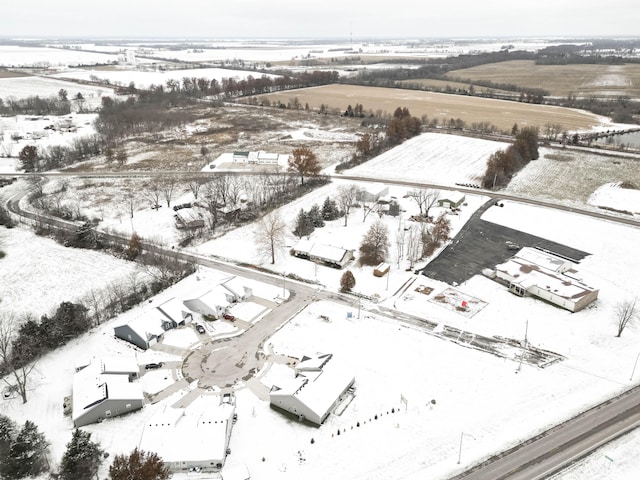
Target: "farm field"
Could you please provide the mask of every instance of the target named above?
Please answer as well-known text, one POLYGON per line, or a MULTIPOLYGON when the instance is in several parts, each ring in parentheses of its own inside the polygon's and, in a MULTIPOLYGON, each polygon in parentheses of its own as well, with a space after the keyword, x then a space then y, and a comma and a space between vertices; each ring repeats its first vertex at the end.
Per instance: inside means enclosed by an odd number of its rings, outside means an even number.
POLYGON ((114 91, 112 88, 80 84, 55 78, 35 76, 18 76, 5 78, 0 77, 0 98, 5 99, 9 97, 13 97, 19 99, 37 95, 41 97, 56 97, 61 88, 67 90, 70 100, 78 94, 76 93, 82 93, 86 101, 99 107, 101 96, 114 96, 114 91), (92 99, 98 99, 94 103, 92 99))
POLYGON ((454 118, 460 118, 469 124, 476 122, 489 122, 504 131, 509 131, 515 122, 520 126, 543 126, 549 123, 561 125, 566 131, 587 131, 608 123, 607 119, 585 111, 553 106, 527 104, 508 101, 439 93, 377 87, 369 87, 333 84, 335 85, 314 87, 275 93, 258 97, 268 99, 272 102, 280 101, 286 103, 297 97, 302 105, 308 103, 312 109, 318 109, 322 103, 333 109, 345 110, 348 105, 363 104, 365 111, 381 111, 391 115, 397 107, 407 107, 413 116, 419 117, 426 115, 430 118, 436 118, 441 122, 454 118))
MULTIPOLYGON (((468 90, 471 83, 434 79, 426 79, 419 79, 403 80, 398 82, 399 84, 408 86, 417 85, 428 88, 441 89, 445 89, 448 87, 454 90, 458 89, 461 90, 468 90)), ((492 88, 474 85, 474 89, 476 93, 487 93, 509 95, 518 95, 513 92, 492 88)))
POLYGON ((14 45, 2 45, 0 48, 0 66, 11 67, 66 67, 83 65, 113 63, 117 63, 118 57, 114 55, 104 53, 84 52, 79 50, 71 49, 36 47, 25 47, 14 45))
POLYGON ((585 64, 577 65, 536 65, 534 61, 524 60, 509 61, 483 65, 449 72, 446 76, 452 80, 459 79, 464 82, 473 81, 490 81, 498 83, 509 83, 528 88, 541 88, 547 90, 554 96, 567 96, 571 94, 578 96, 628 96, 632 98, 640 98, 640 64, 610 65, 589 65, 585 64))

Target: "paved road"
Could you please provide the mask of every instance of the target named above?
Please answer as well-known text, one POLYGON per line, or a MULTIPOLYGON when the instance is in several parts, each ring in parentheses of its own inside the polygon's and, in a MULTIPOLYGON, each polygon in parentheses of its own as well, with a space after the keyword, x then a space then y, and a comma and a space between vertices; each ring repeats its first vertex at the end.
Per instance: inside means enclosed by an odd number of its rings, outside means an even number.
POLYGON ((609 400, 570 420, 509 450, 496 455, 480 465, 450 479, 452 480, 536 480, 545 478, 559 471, 567 465, 612 440, 640 425, 640 387, 636 387, 613 399, 609 400))
MULTIPOLYGON (((481 465, 453 478, 474 480, 479 479, 493 480, 508 479, 534 479, 543 478, 563 467, 572 458, 589 453, 591 449, 623 432, 640 421, 640 389, 636 389, 618 399, 613 399, 585 414, 572 419, 549 432, 531 439, 509 451, 493 457, 481 465)), ((257 329, 235 347, 239 350, 234 355, 227 352, 214 355, 210 364, 201 361, 199 365, 213 369, 222 364, 222 358, 226 355, 226 360, 242 366, 235 370, 228 372, 233 379, 242 376, 259 366, 260 358, 253 356, 248 352, 256 352, 256 346, 262 345, 269 334, 265 324, 265 331, 257 329)), ((291 282, 289 289, 296 294, 291 301, 284 303, 277 309, 285 320, 298 309, 314 298, 345 302, 344 296, 323 291, 295 282, 291 282)), ((281 285, 282 278, 275 275, 269 275, 181 252, 166 252, 160 247, 151 247, 159 252, 175 255, 184 260, 277 285, 281 285)), ((625 219, 595 212, 560 206, 552 203, 501 195, 502 198, 559 209, 633 225, 640 226, 640 222, 632 219, 625 219)), ((451 188, 435 185, 428 185, 411 182, 392 182, 409 186, 429 188, 451 188)), ((10 210, 22 215, 17 205, 18 198, 13 198, 9 205, 10 210)), ((489 192, 467 190, 471 193, 493 195, 489 192)), ((347 179, 377 181, 355 177, 342 177, 347 179)), ((112 236, 114 241, 123 242, 129 240, 112 236)), ((66 223, 56 219, 56 225, 66 223)), ((73 228, 73 223, 67 223, 73 228)))

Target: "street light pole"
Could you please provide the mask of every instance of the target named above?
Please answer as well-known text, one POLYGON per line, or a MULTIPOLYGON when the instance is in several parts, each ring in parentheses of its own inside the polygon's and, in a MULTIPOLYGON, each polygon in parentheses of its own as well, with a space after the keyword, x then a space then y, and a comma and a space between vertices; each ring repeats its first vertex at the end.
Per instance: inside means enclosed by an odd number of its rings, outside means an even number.
POLYGON ((283 300, 285 300, 286 296, 286 290, 285 285, 286 279, 286 275, 283 271, 283 300))
POLYGON ((466 435, 470 437, 475 440, 475 439, 476 438, 471 435, 464 432, 461 432, 459 448, 459 452, 457 464, 460 464, 461 460, 461 458, 462 444, 464 435, 466 435))
POLYGON ((638 361, 638 360, 640 357, 640 353, 639 353, 636 358, 632 372, 630 377, 630 381, 632 381, 638 361))

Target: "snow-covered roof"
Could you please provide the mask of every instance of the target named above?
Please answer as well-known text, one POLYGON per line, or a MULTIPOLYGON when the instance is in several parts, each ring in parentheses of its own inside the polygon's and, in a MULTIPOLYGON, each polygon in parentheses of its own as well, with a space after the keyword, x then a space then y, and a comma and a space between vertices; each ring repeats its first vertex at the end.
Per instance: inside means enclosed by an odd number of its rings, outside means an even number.
POLYGON ((226 403, 220 405, 218 397, 202 396, 195 400, 186 408, 173 408, 168 406, 154 414, 146 421, 140 442, 140 449, 156 452, 166 462, 199 461, 220 460, 225 458, 227 445, 227 431, 229 422, 233 422, 234 406, 226 403))
POLYGON ((315 242, 308 239, 301 239, 294 248, 295 251, 310 256, 336 262, 341 262, 347 251, 343 248, 337 247, 315 242))
POLYGON ((233 276, 228 279, 223 281, 221 284, 232 293, 237 296, 242 296, 245 294, 245 290, 246 286, 245 282, 236 276, 233 276))
POLYGON ((502 264, 496 266, 496 270, 505 273, 514 279, 513 283, 520 285, 526 290, 534 286, 547 291, 557 296, 565 298, 569 300, 576 301, 585 295, 594 291, 594 289, 580 282, 565 275, 527 261, 517 257, 515 257, 502 264))
POLYGON ((300 362, 296 365, 295 369, 297 373, 311 371, 317 371, 321 370, 324 365, 331 359, 332 355, 329 354, 311 357, 303 356, 300 362))
POLYGON ((132 356, 109 356, 107 357, 102 357, 100 361, 101 367, 101 372, 107 374, 130 374, 139 372, 139 366, 136 358, 132 356))
POLYGON ((144 398, 140 383, 130 382, 128 375, 118 374, 107 374, 103 373, 103 361, 95 361, 86 367, 74 374, 73 381, 73 419, 75 420, 84 414, 93 406, 108 398, 112 399, 133 400, 143 400, 144 398))
POLYGON ((182 301, 176 298, 172 298, 157 307, 159 311, 169 318, 177 323, 181 322, 183 319, 183 314, 187 314, 191 311, 186 307, 182 301))
POLYGON ((207 306, 221 307, 225 307, 230 305, 227 295, 226 289, 220 285, 218 285, 213 288, 209 290, 199 297, 197 298, 207 306))
POLYGON ((192 207, 188 208, 183 208, 176 211, 175 214, 178 220, 186 224, 191 224, 189 223, 203 221, 203 217, 202 213, 198 210, 192 207))
POLYGON ((457 191, 447 191, 446 193, 442 194, 441 195, 438 199, 440 201, 444 201, 448 200, 453 202, 456 203, 466 198, 466 196, 464 193, 457 191))
POLYGON ((332 355, 325 355, 315 358, 315 362, 322 363, 319 369, 307 369, 290 382, 285 382, 282 387, 278 385, 279 390, 274 393, 278 395, 289 395, 295 397, 321 418, 330 410, 340 396, 355 379, 354 375, 333 360, 332 355))
POLYGON ((164 333, 162 323, 165 319, 164 315, 156 309, 153 309, 145 312, 128 323, 129 327, 139 335, 143 339, 148 339, 154 336, 158 336, 164 333))
POLYGON ((555 272, 562 272, 567 270, 574 265, 568 260, 555 255, 550 252, 546 252, 535 248, 527 247, 523 247, 515 256, 530 264, 534 264, 555 272))

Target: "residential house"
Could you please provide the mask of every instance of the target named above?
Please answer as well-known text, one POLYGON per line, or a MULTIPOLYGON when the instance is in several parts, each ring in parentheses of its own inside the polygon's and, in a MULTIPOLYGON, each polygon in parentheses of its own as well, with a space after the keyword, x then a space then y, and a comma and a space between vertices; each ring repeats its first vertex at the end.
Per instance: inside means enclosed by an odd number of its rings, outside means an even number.
POLYGON ((106 358, 101 361, 92 362, 75 373, 73 379, 72 417, 75 428, 99 422, 105 419, 117 416, 137 410, 143 407, 144 399, 142 388, 140 384, 131 380, 138 374, 138 367, 134 357, 127 358, 106 358))
POLYGON ((114 332, 115 336, 131 343, 145 350, 154 344, 158 342, 166 331, 177 326, 177 322, 169 318, 161 311, 154 308, 129 322, 114 328, 114 332))
POLYGON ((367 184, 367 186, 361 189, 357 192, 356 199, 359 202, 377 202, 381 198, 389 195, 389 187, 385 185, 375 183, 373 184, 367 184))
POLYGON ((292 254, 297 257, 306 259, 336 268, 344 268, 353 258, 353 250, 349 250, 319 243, 306 239, 301 239, 292 250, 292 254))
POLYGON ((172 473, 182 472, 187 473, 220 471, 229 452, 229 442, 235 417, 235 405, 228 403, 220 403, 217 397, 201 396, 185 408, 175 408, 167 406, 152 416, 146 421, 139 445, 140 450, 156 452, 172 473))
POLYGON ((304 356, 295 369, 295 377, 288 381, 285 381, 273 386, 270 392, 270 404, 272 408, 287 413, 302 422, 308 422, 319 427, 335 409, 352 391, 356 378, 334 360, 332 354, 326 354, 313 357, 304 356))
POLYGON ((186 307, 182 301, 175 298, 173 298, 165 302, 156 308, 176 326, 174 327, 185 325, 193 320, 193 313, 186 307))
POLYGON ((250 299, 253 295, 252 289, 246 286, 245 281, 236 276, 233 276, 221 282, 221 285, 231 293, 234 298, 234 302, 242 302, 250 299))
POLYGON ((191 311, 199 313, 204 316, 210 316, 214 318, 220 318, 236 300, 235 295, 221 284, 207 289, 202 293, 195 297, 184 301, 184 305, 191 311))
POLYGON ((182 208, 176 211, 174 215, 175 222, 177 229, 186 229, 201 228, 205 226, 205 218, 201 210, 197 208, 192 207, 190 208, 182 208))

